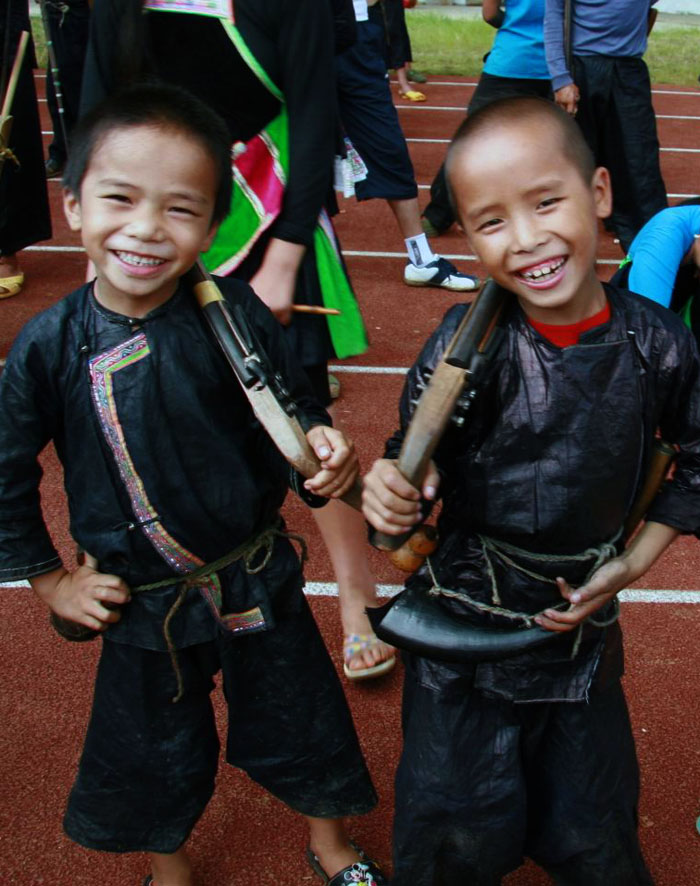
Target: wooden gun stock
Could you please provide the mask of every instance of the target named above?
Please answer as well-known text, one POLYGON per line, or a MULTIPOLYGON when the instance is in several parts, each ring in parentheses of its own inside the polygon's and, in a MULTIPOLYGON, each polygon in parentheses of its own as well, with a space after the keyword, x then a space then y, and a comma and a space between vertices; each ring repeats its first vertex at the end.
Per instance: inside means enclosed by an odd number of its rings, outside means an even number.
MULTIPOLYGON (((431 459, 465 389, 476 391, 482 370, 495 351, 499 341, 498 324, 510 293, 492 281, 488 281, 470 307, 454 335, 441 361, 436 367, 426 388, 421 395, 403 441, 397 464, 398 470, 417 489, 421 488, 431 459)), ((381 550, 394 551, 406 542, 414 532, 396 536, 375 532, 372 536, 372 543, 381 550)))
POLYGON ((631 509, 624 526, 624 539, 628 540, 643 519, 664 482, 676 453, 674 447, 659 438, 654 444, 648 472, 643 486, 631 509))

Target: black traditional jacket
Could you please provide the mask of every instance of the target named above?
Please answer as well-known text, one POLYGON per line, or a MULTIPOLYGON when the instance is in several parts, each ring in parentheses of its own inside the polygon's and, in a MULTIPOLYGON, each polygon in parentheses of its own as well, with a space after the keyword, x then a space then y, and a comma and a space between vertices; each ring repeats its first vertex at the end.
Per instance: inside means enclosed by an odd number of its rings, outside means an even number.
MULTIPOLYGON (((562 574, 573 584, 581 584, 595 565, 596 553, 578 560, 565 559, 610 542, 621 548, 620 530, 644 479, 656 431, 679 449, 674 476, 658 495, 647 517, 691 534, 700 531, 700 365, 695 341, 678 317, 648 300, 607 285, 611 321, 585 334, 578 345, 561 349, 540 336, 514 302, 506 322, 505 337, 462 428, 450 427, 434 456, 442 477, 442 508, 438 522, 441 542, 432 563, 439 586, 476 600, 529 614, 562 601, 553 578, 562 574), (493 548, 492 539, 551 559, 515 557, 493 548)), ((543 649, 496 664, 479 664, 475 672, 476 686, 487 692, 521 701, 582 698, 586 695, 601 657, 608 661, 607 676, 622 672, 618 626, 603 630, 587 625, 578 649, 571 634, 556 638, 543 649)), ((453 307, 425 346, 409 374, 400 405, 401 428, 387 443, 386 457, 397 457, 414 403, 467 309, 464 305, 453 307)), ((451 596, 443 605, 464 613, 467 603, 451 596)), ((430 587, 432 579, 425 568, 411 580, 430 587)), ((500 624, 498 617, 488 614, 469 617, 500 624)))
MULTIPOLYGON (((42 517, 39 494, 41 471, 37 456, 52 440, 64 469, 72 538, 99 561, 100 571, 119 575, 132 587, 181 576, 238 548, 275 522, 288 487, 290 469, 257 421, 226 360, 220 353, 193 298, 182 282, 170 300, 141 319, 131 319, 99 306, 88 283, 30 321, 16 339, 0 382, 0 581, 28 578, 58 568, 60 561, 42 517)), ((237 563, 220 575, 222 587, 210 587, 204 595, 193 589, 170 628, 176 647, 209 640, 217 631, 216 598, 219 594, 229 630, 259 630, 272 625, 271 599, 279 590, 302 583, 298 560, 287 542, 277 542, 271 564, 258 575, 250 575, 237 563)), ((244 282, 220 278, 219 284, 228 301, 242 305, 270 359, 284 375, 309 424, 331 424, 289 353, 280 325, 244 282)), ((176 597, 174 585, 134 595, 109 638, 153 649, 164 649, 163 619, 176 597)))

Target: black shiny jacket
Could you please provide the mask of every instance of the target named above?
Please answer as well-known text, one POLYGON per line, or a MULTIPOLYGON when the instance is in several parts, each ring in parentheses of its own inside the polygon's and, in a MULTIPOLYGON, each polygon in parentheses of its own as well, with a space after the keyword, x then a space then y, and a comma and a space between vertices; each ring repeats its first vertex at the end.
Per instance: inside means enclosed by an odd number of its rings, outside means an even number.
MULTIPOLYGON (((171 299, 139 321, 106 310, 95 301, 90 285, 83 286, 26 324, 13 346, 0 382, 0 581, 23 579, 55 569, 61 564, 43 519, 39 495, 41 451, 52 441, 63 465, 72 539, 98 559, 101 571, 119 575, 132 587, 177 575, 194 558, 207 564, 238 547, 275 521, 289 485, 290 469, 256 419, 231 370, 216 345, 193 298, 182 283, 171 299)), ((221 278, 218 282, 228 301, 241 304, 270 359, 282 373, 310 424, 331 422, 317 402, 286 346, 281 327, 244 282, 221 278)), ((136 596, 110 634, 128 637, 139 646, 144 623, 167 612, 173 589, 136 596)), ((241 599, 228 601, 228 607, 242 612, 269 595, 263 578, 249 576, 239 590, 241 599)), ((182 618, 179 644, 210 639, 211 619, 182 618)), ((291 556, 275 581, 301 580, 297 560, 291 556)), ((147 643, 160 648, 160 623, 147 643)))
MULTIPOLYGON (((537 581, 485 552, 481 537, 498 539, 554 560, 522 563, 527 569, 550 578, 563 573, 571 583, 582 583, 596 558, 576 563, 556 561, 560 555, 575 555, 616 538, 643 481, 656 431, 679 449, 674 477, 663 486, 647 517, 691 534, 700 531, 700 363, 694 338, 675 315, 644 298, 606 286, 611 308, 611 321, 585 334, 578 345, 562 349, 543 339, 514 303, 507 319, 505 337, 462 428, 449 427, 434 457, 441 474, 442 509, 438 519, 440 545, 432 560, 439 584, 490 604, 494 599, 492 569, 503 607, 532 613, 561 601, 555 583, 537 581)), ((401 427, 387 443, 386 457, 396 458, 416 400, 464 314, 466 305, 454 306, 422 350, 408 377, 400 405, 401 427)), ((586 689, 604 647, 600 631, 588 630, 590 645, 582 644, 579 660, 591 664, 577 691, 586 689)), ((534 653, 511 665, 534 665, 554 653, 534 653)), ((570 636, 558 644, 564 659, 572 653, 570 636)), ((428 585, 432 582, 424 569, 413 580, 428 585)), ((491 674, 499 666, 478 666, 491 674)), ((452 600, 446 606, 461 608, 452 600)))

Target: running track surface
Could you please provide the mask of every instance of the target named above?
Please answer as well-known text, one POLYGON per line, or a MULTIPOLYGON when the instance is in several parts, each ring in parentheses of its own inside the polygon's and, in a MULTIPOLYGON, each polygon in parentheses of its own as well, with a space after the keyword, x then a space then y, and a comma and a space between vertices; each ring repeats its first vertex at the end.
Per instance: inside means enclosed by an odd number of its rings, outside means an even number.
MULTIPOLYGON (((145 857, 87 852, 68 841, 61 832, 61 815, 77 761, 90 704, 91 684, 98 643, 78 646, 63 642, 49 630, 46 613, 26 588, 9 588, 0 595, 2 691, 0 701, 0 885, 117 886, 140 883, 147 868, 145 857)), ((622 604, 627 647, 626 685, 642 772, 641 841, 658 886, 700 886, 700 840, 694 825, 700 810, 698 729, 700 653, 698 645, 700 545, 688 538, 679 540, 622 604)), ((361 204, 346 200, 336 223, 372 341, 368 353, 337 368, 343 389, 336 411, 340 421, 357 443, 365 468, 380 454, 383 440, 393 430, 402 374, 454 298, 438 290, 406 288, 402 283, 403 245, 387 206, 379 201, 361 204)), ((191 850, 201 884, 287 886, 316 881, 302 858, 306 832, 300 819, 229 766, 221 765, 217 793, 192 836, 191 850)), ((381 800, 375 812, 351 824, 352 834, 378 860, 389 863, 393 773, 400 750, 399 718, 401 674, 399 669, 382 681, 346 689, 357 727, 381 800)), ((61 216, 59 183, 49 183, 55 239, 23 254, 22 261, 28 280, 23 295, 0 303, 0 358, 4 356, 23 322, 81 283, 85 260, 61 216)), ((700 192, 700 90, 658 86, 654 95, 662 150, 661 163, 671 202, 700 192)), ((428 185, 467 102, 475 84, 455 78, 431 78, 426 105, 398 104, 425 204, 428 185)), ((340 667, 341 637, 331 567, 307 511, 292 501, 285 508, 289 524, 307 535, 312 555, 307 570, 312 606, 336 663, 340 667)), ((47 518, 60 551, 70 561, 72 550, 61 494, 61 474, 52 451, 44 455, 45 479, 42 492, 47 518)), ((455 230, 437 241, 435 248, 469 272, 480 273, 467 244, 455 230)), ((599 275, 607 280, 621 256, 609 235, 601 235, 599 275)), ((530 863, 506 879, 507 886, 538 886, 550 880, 530 863)), ((376 551, 369 553, 379 581, 392 587, 401 579, 376 551)), ((42 103, 42 124, 47 131, 51 123, 42 103)), ((222 702, 217 695, 214 706, 221 720, 222 702)))

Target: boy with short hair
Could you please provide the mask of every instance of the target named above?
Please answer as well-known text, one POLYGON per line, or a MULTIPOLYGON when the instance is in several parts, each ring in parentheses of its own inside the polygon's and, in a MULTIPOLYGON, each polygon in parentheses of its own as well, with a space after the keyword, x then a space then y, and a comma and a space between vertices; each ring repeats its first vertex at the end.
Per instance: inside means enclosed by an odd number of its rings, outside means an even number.
MULTIPOLYGON (((638 767, 620 678, 623 669, 621 635, 613 601, 616 593, 642 575, 678 534, 700 529, 700 367, 695 343, 678 318, 649 301, 601 283, 595 273, 597 225, 611 210, 609 174, 595 165, 574 123, 556 105, 530 97, 494 102, 465 121, 450 149, 447 166, 454 204, 470 243, 493 279, 514 294, 504 322, 504 337, 463 428, 451 427, 441 441, 421 492, 430 501, 441 491, 440 544, 429 565, 411 579, 427 592, 431 588, 446 611, 485 628, 511 626, 514 613, 525 613, 553 634, 541 648, 499 661, 450 664, 408 654, 404 704, 404 749, 397 776, 394 886, 492 886, 530 855, 561 884, 632 886, 651 883, 637 836, 638 767), (657 428, 678 450, 675 475, 656 498, 642 530, 623 551, 622 526, 643 479, 657 428)), ((452 307, 411 370, 401 402, 401 427, 365 480, 364 515, 379 531, 397 535, 419 522, 421 494, 400 475, 395 462, 415 400, 467 309, 452 307)))
MULTIPOLYGON (((6 580, 26 578, 57 617, 104 633, 92 715, 64 823, 67 834, 83 846, 115 852, 150 852, 153 886, 191 886, 194 877, 183 845, 213 792, 219 745, 209 696, 220 669, 230 711, 227 759, 308 819, 310 828, 309 861, 333 883, 350 871, 370 886, 385 883, 377 867, 349 842, 340 816, 368 812, 376 800, 339 682, 303 596, 301 567, 279 516, 291 471, 257 420, 183 279, 228 211, 231 187, 229 134, 217 115, 183 91, 161 86, 137 88, 107 101, 77 125, 65 179, 64 211, 96 268, 96 278, 26 324, 12 348, 0 385, 0 575, 6 580), (98 563, 67 572, 52 544, 40 511, 38 454, 52 439, 63 465, 73 538, 98 563)), ((245 282, 220 280, 227 303, 240 306, 277 371, 283 375, 302 412, 309 441, 322 463, 315 477, 294 483, 312 497, 342 495, 358 473, 354 449, 330 423, 287 350, 279 325, 245 282)))

